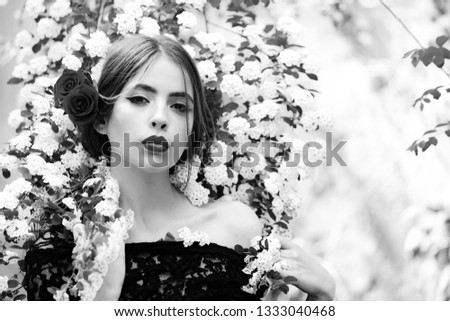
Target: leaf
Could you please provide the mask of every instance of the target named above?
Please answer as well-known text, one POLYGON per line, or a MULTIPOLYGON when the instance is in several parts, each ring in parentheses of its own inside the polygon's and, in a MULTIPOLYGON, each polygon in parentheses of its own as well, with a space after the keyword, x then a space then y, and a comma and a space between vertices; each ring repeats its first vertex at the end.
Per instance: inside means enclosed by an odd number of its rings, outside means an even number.
POLYGON ((314 74, 307 74, 307 75, 310 79, 318 81, 316 80, 318 80, 318 76, 314 74))
POLYGON ((285 284, 282 285, 278 288, 285 294, 287 294, 289 291, 289 287, 285 284))
POLYGON ((434 137, 430 137, 428 141, 426 142, 422 148, 423 153, 424 152, 432 145, 437 145, 438 142, 436 138, 434 137))
POLYGON ((18 84, 20 83, 25 79, 14 77, 10 79, 9 79, 7 83, 8 84, 18 84))
POLYGON ((26 299, 26 295, 24 294, 20 294, 14 297, 14 301, 22 301, 26 299))
POLYGON ((21 116, 24 117, 29 118, 27 117, 31 117, 33 116, 33 112, 32 112, 29 110, 22 110, 21 112, 21 116))
POLYGON ((6 168, 2 168, 2 173, 4 178, 7 179, 11 176, 11 172, 7 169, 6 168))
POLYGON ((221 0, 208 0, 208 1, 212 7, 216 8, 217 9, 221 8, 220 7, 221 0))
POLYGON ((442 47, 449 38, 449 37, 445 35, 442 35, 436 38, 436 44, 440 47, 442 47))
POLYGON ((234 246, 234 248, 237 253, 241 255, 242 255, 244 250, 242 246, 238 244, 234 246))
POLYGON ((274 25, 268 25, 264 28, 264 32, 266 33, 269 33, 274 27, 274 25))
POLYGON ((297 280, 298 282, 297 278, 296 278, 292 276, 288 276, 284 278, 284 282, 287 284, 292 284, 296 282, 297 280))
POLYGON ((10 288, 14 288, 18 286, 19 284, 19 282, 18 281, 14 279, 10 279, 9 281, 8 279, 8 287, 10 288))
POLYGON ((411 50, 405 53, 403 57, 404 58, 406 58, 417 51, 417 49, 412 49, 414 50, 411 50))

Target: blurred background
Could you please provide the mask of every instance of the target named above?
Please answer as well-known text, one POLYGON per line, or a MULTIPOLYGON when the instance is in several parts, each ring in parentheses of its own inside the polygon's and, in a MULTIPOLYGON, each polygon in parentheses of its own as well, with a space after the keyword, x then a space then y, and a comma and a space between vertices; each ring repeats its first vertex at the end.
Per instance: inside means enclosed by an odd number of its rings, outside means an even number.
MULTIPOLYGON (((438 137, 438 145, 416 155, 406 149, 426 131, 450 119, 450 95, 446 95, 426 105, 423 112, 412 104, 425 90, 449 83, 449 79, 438 67, 419 64, 415 69, 408 59, 402 59, 405 52, 420 47, 402 26, 378 0, 277 0, 270 11, 256 9, 257 19, 264 23, 282 16, 294 16, 307 30, 306 47, 321 58, 322 66, 315 88, 319 91, 314 104, 317 109, 333 115, 335 119, 333 137, 335 144, 340 140, 347 141, 340 153, 348 166, 341 166, 335 162, 330 166, 320 168, 313 179, 302 183, 303 210, 300 216, 292 223, 294 238, 308 251, 320 257, 337 280, 337 300, 450 300, 450 139, 443 134, 438 137)), ((24 1, 0 1, 0 139, 2 146, 16 133, 7 124, 9 112, 18 106, 19 85, 6 85, 16 62, 13 49, 14 38, 18 31, 31 28, 17 19, 24 1)), ((385 0, 389 6, 424 46, 429 46, 439 35, 448 34, 450 26, 450 2, 446 0, 385 0)), ((0 177, 0 191, 17 173, 8 180, 0 177)))

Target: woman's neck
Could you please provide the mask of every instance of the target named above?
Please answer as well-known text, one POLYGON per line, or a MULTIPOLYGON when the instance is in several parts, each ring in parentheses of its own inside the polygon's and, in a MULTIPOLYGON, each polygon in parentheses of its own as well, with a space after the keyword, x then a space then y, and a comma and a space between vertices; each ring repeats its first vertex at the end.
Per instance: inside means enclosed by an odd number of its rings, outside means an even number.
POLYGON ((177 191, 175 187, 170 183, 168 170, 160 173, 148 173, 141 169, 134 167, 125 168, 121 167, 112 167, 111 172, 112 176, 118 180, 120 191, 119 206, 125 210, 131 209, 134 213, 135 217, 135 221, 134 226, 141 223, 150 226, 160 225, 180 217, 184 213, 183 209, 190 204, 184 195, 177 191))

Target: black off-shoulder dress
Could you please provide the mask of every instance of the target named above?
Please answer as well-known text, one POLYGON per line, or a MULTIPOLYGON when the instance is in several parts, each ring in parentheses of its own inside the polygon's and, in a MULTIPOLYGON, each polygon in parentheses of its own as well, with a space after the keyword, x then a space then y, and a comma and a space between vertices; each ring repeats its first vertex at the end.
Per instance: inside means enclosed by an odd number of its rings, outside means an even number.
MULTIPOLYGON (((241 270, 245 267, 244 256, 232 249, 213 243, 201 246, 197 242, 185 248, 182 241, 161 241, 141 243, 127 243, 125 247, 126 273, 122 290, 119 300, 236 300, 261 300, 262 290, 255 294, 250 294, 242 290, 242 286, 246 285, 250 277, 241 270)), ((72 250, 75 245, 53 234, 46 239, 40 239, 27 253, 25 259, 26 271, 24 281, 24 286, 27 291, 28 300, 53 300, 53 295, 48 289, 53 287, 60 288, 64 282, 63 277, 71 275, 73 271, 72 260, 72 250)), ((69 300, 79 300, 79 298, 71 296, 69 300)))

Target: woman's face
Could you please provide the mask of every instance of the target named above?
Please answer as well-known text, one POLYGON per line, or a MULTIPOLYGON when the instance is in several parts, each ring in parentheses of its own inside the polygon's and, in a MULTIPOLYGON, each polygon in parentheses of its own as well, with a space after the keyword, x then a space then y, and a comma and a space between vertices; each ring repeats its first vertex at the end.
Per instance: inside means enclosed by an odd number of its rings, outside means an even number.
POLYGON ((187 148, 188 136, 192 131, 193 123, 193 90, 191 82, 188 76, 184 77, 181 67, 175 63, 165 53, 159 53, 151 59, 150 64, 145 66, 127 83, 115 104, 112 113, 106 122, 106 130, 111 146, 111 166, 138 167, 148 172, 160 172, 174 166, 187 148))

